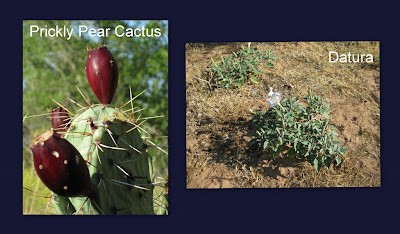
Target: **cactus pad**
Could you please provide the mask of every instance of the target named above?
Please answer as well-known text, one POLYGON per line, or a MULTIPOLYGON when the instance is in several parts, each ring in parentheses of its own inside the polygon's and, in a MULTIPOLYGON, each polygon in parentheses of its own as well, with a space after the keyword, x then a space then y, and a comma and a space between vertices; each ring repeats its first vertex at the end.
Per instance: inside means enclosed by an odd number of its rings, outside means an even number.
POLYGON ((115 108, 107 107, 103 105, 94 105, 73 118, 69 129, 64 138, 77 148, 84 159, 87 163, 91 180, 96 186, 96 193, 92 196, 87 198, 81 197, 69 197, 69 202, 62 197, 55 199, 54 203, 58 211, 67 214, 73 213, 75 210, 81 214, 154 214, 153 201, 152 168, 152 159, 146 151, 147 146, 144 143, 139 133, 140 128, 139 124, 123 112, 115 108))

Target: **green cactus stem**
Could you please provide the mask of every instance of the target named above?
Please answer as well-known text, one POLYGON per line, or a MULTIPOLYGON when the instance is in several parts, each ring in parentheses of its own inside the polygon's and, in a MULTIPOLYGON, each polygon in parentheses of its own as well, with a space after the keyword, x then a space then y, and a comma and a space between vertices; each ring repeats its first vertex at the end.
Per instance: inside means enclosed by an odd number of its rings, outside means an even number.
POLYGON ((152 159, 146 151, 147 147, 140 135, 140 123, 138 123, 122 111, 116 108, 107 107, 103 105, 94 105, 80 114, 75 116, 71 122, 70 127, 64 138, 77 148, 84 159, 87 163, 91 180, 96 186, 96 192, 94 196, 89 198, 81 197, 74 197, 53 199, 57 211, 63 214, 69 214, 73 213, 84 214, 154 214, 153 199, 152 159))

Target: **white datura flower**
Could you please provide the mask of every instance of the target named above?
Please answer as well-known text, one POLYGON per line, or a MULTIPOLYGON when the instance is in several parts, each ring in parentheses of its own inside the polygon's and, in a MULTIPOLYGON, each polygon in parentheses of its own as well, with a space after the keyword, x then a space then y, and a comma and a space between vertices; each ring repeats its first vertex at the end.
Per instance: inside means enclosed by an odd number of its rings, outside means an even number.
POLYGON ((274 94, 273 89, 274 88, 270 87, 270 93, 269 91, 268 96, 272 96, 274 94))
POLYGON ((270 92, 268 93, 267 100, 271 108, 272 107, 273 107, 279 104, 281 100, 281 94, 277 92, 273 92, 273 88, 270 87, 270 92))

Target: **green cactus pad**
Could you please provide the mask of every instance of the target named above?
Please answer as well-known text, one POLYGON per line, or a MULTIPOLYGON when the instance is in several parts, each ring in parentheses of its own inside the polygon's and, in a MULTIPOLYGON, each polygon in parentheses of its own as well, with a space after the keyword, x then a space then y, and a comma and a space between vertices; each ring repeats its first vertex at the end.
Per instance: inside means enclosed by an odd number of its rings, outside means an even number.
POLYGON ((88 198, 69 198, 70 204, 66 201, 58 202, 54 202, 57 211, 63 214, 70 214, 73 209, 65 206, 73 205, 74 210, 79 214, 154 214, 153 201, 152 168, 152 159, 146 151, 146 147, 140 135, 138 124, 121 111, 117 109, 100 105, 95 105, 82 113, 74 117, 70 127, 64 138, 76 147, 87 162, 88 167, 92 182, 97 186, 96 194, 88 198))

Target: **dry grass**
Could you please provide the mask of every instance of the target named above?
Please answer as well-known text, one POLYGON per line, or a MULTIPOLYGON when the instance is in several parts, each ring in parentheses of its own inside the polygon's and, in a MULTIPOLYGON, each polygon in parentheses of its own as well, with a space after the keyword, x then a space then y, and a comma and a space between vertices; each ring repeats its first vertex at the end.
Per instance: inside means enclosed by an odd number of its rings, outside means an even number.
POLYGON ((238 188, 261 187, 371 187, 380 186, 380 89, 379 42, 278 42, 276 43, 251 43, 252 48, 274 51, 279 58, 275 63, 275 68, 265 68, 258 84, 247 83, 242 89, 226 89, 210 86, 211 75, 207 68, 211 63, 211 58, 219 62, 219 54, 226 57, 248 43, 226 43, 186 44, 186 91, 187 109, 186 113, 187 145, 187 188, 238 188), (249 122, 252 116, 248 109, 267 109, 268 105, 265 98, 270 86, 285 96, 301 97, 310 89, 313 94, 325 97, 331 102, 331 123, 338 127, 339 139, 350 148, 344 156, 343 164, 330 170, 323 169, 319 174, 307 163, 300 160, 288 159, 282 156, 275 160, 265 152, 247 147, 254 134, 254 130, 249 122), (372 54, 374 58, 373 64, 361 63, 328 63, 328 51, 335 51, 339 53, 372 54))

